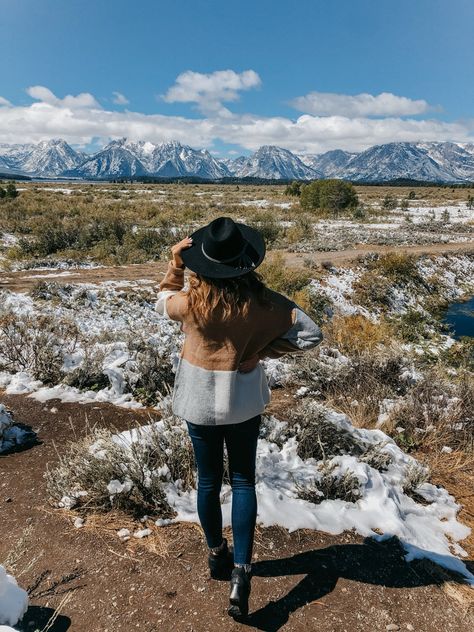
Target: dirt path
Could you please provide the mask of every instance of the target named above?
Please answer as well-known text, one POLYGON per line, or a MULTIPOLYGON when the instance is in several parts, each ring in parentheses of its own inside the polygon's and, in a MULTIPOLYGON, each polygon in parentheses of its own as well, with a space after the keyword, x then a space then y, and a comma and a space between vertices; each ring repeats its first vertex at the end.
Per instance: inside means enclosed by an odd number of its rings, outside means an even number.
POLYGON ((307 254, 303 253, 283 252, 288 264, 296 267, 303 264, 305 259, 309 259, 314 263, 322 263, 327 261, 337 265, 343 266, 356 260, 370 253, 385 253, 392 252, 419 255, 424 254, 442 254, 449 253, 470 252, 474 252, 474 241, 469 242, 441 244, 399 246, 369 245, 365 244, 361 245, 356 245, 351 249, 337 251, 319 252, 307 254))
MULTIPOLYGON (((155 284, 159 283, 166 269, 167 262, 150 263, 87 269, 75 269, 64 271, 31 270, 18 272, 0 273, 0 288, 18 292, 28 291, 41 280, 53 280, 61 284, 70 283, 93 283, 98 284, 107 281, 132 281, 142 279, 146 279, 155 284)), ((474 241, 470 242, 441 244, 390 247, 377 245, 357 245, 348 250, 308 253, 299 253, 276 250, 271 252, 281 252, 290 267, 305 267, 308 260, 315 264, 327 262, 340 266, 346 265, 371 252, 385 253, 390 252, 413 254, 435 254, 469 252, 474 252, 474 241)))
POLYGON ((385 632, 389 630, 411 630, 417 632, 467 632, 473 629, 466 607, 447 594, 440 575, 421 562, 406 563, 396 540, 378 544, 349 532, 336 536, 309 530, 300 530, 290 533, 279 527, 257 529, 254 552, 254 573, 250 603, 251 615, 247 624, 236 623, 226 615, 228 583, 208 579, 205 544, 199 525, 185 524, 154 527, 150 538, 121 543, 116 535, 116 529, 129 525, 124 517, 117 515, 104 520, 87 521, 82 529, 73 528, 73 515, 49 508, 43 475, 47 465, 57 461, 57 454, 71 437, 84 434, 86 414, 90 423, 125 428, 147 420, 147 412, 119 408, 106 404, 76 405, 52 400, 44 404, 23 395, 7 395, 0 393, 0 400, 13 410, 16 419, 33 426, 38 432, 40 444, 28 450, 0 458, 0 562, 8 559, 21 585, 29 587, 31 606, 24 620, 22 631, 42 630, 56 607, 62 610, 49 632, 193 632, 255 630, 305 632, 312 629, 333 632, 385 632))

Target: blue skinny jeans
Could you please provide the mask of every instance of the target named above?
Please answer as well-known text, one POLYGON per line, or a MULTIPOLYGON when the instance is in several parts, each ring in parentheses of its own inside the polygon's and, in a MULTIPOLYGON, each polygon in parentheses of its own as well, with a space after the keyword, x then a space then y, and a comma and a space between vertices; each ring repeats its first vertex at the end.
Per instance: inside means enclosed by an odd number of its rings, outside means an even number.
POLYGON ((243 422, 216 426, 199 425, 187 421, 188 430, 193 445, 198 474, 197 507, 198 515, 209 548, 218 547, 222 541, 222 514, 220 502, 220 494, 224 468, 223 457, 224 440, 226 445, 229 463, 229 472, 232 490, 232 501, 231 520, 232 526, 235 564, 251 564, 257 509, 257 502, 255 488, 255 474, 257 441, 262 416, 258 415, 243 422))

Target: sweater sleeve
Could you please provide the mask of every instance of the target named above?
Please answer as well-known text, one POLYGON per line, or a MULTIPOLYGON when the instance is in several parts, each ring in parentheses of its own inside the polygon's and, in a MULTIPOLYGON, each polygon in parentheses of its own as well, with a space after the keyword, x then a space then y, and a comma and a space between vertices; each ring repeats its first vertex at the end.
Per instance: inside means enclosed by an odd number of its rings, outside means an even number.
POLYGON ((179 306, 180 302, 174 296, 181 292, 184 286, 184 268, 176 267, 171 260, 168 264, 168 268, 164 277, 160 283, 155 308, 158 313, 173 320, 181 320, 179 306))
POLYGON ((294 316, 293 324, 288 331, 271 342, 264 348, 258 354, 260 358, 277 358, 288 353, 294 353, 300 351, 305 351, 314 348, 322 341, 323 335, 320 328, 306 313, 303 309, 296 304, 294 304, 293 312, 294 316))

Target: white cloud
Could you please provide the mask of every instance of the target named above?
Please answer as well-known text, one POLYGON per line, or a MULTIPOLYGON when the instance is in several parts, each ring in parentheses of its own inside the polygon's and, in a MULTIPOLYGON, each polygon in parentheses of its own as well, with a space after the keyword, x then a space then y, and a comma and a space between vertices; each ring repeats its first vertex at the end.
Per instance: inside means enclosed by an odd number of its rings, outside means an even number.
POLYGON ((431 109, 439 109, 431 107, 424 99, 416 100, 386 92, 375 95, 364 93, 352 95, 318 92, 313 92, 296 98, 289 103, 296 109, 309 114, 324 116, 333 116, 337 115, 351 117, 382 116, 405 116, 421 114, 431 109))
POLYGON ((122 93, 115 91, 111 94, 113 94, 114 98, 112 99, 115 104, 122 105, 127 105, 130 103, 128 99, 122 93))
MULTIPOLYGON (((41 140, 60 137, 72 144, 84 146, 93 140, 106 143, 109 139, 126 136, 134 140, 161 142, 175 139, 192 146, 212 148, 215 141, 253 151, 263 144, 278 145, 300 153, 317 153, 337 148, 358 152, 372 145, 396 141, 438 140, 473 141, 474 121, 447 122, 442 120, 393 117, 380 118, 337 116, 318 116, 303 114, 295 120, 286 117, 232 114, 227 109, 223 115, 221 109, 196 119, 192 118, 107 109, 99 107, 93 95, 87 94, 58 98, 48 88, 37 86, 27 91, 37 101, 27 106, 0 107, 0 137, 4 143, 37 142, 41 140)), ((225 87, 220 89, 228 96, 229 86, 225 87)), ((195 94, 204 94, 202 89, 195 94)))
POLYGON ((75 96, 67 95, 62 99, 58 98, 51 90, 43 86, 33 86, 26 89, 26 91, 30 97, 42 103, 58 107, 75 109, 80 108, 99 108, 101 107, 92 94, 88 93, 81 93, 75 96))
POLYGON ((253 116, 240 117, 225 129, 216 130, 220 138, 225 137, 226 142, 238 144, 253 150, 264 144, 275 144, 295 152, 308 153, 317 153, 338 148, 354 151, 361 151, 373 145, 396 141, 445 141, 449 140, 466 141, 473 141, 474 123, 447 122, 436 120, 422 120, 395 118, 376 119, 364 118, 352 118, 338 116, 318 117, 310 115, 302 115, 295 121, 282 117, 271 117, 265 118, 253 116))
POLYGON ((258 74, 252 70, 247 70, 241 73, 237 73, 232 70, 222 70, 207 74, 190 71, 184 72, 178 76, 174 85, 162 96, 163 100, 169 103, 181 102, 196 103, 200 111, 207 113, 230 113, 227 109, 223 107, 223 103, 237 100, 241 91, 261 86, 261 80, 258 74))
POLYGON ((11 104, 8 100, 3 97, 0 96, 0 107, 6 107, 11 105, 11 104))

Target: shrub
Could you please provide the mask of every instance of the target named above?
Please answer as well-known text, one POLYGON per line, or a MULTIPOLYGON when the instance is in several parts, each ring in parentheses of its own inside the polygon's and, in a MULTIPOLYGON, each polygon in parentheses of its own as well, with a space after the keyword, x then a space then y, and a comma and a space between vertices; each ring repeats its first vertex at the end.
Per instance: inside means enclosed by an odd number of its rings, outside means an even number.
POLYGON ((138 375, 138 379, 133 387, 132 392, 135 397, 147 405, 154 405, 170 392, 174 383, 174 379, 175 375, 172 369, 172 365, 169 352, 161 349, 157 349, 156 346, 145 341, 140 341, 136 348, 136 368, 138 375))
POLYGON ((34 378, 49 384, 56 384, 63 378, 64 372, 62 368, 65 355, 73 352, 77 345, 79 333, 76 325, 72 322, 64 320, 58 320, 51 316, 23 316, 19 319, 15 314, 7 313, 0 317, 0 366, 11 372, 26 371, 30 372, 34 378))
MULTIPOLYGON (((7 198, 14 199, 18 197, 19 193, 14 182, 9 182, 11 183, 8 183, 5 190, 4 191, 5 193, 3 197, 7 198)), ((1 195, 0 193, 0 197, 2 197, 1 195)))
POLYGON ((406 342, 418 343, 424 339, 428 334, 429 319, 431 320, 426 314, 414 309, 409 309, 408 311, 393 318, 393 323, 395 331, 402 340, 406 342))
POLYGON ((330 460, 325 460, 317 467, 321 474, 320 479, 316 478, 308 484, 302 485, 296 481, 295 485, 298 497, 314 504, 318 504, 325 500, 334 500, 339 499, 348 502, 356 502, 361 496, 361 487, 358 478, 348 470, 341 473, 335 473, 338 464, 330 460))
POLYGON ((300 290, 293 292, 293 300, 320 326, 326 321, 330 313, 331 307, 331 303, 325 294, 318 291, 309 285, 308 285, 300 290))
POLYGON ((92 344, 83 343, 84 355, 80 365, 65 375, 64 382, 68 385, 83 390, 87 390, 98 391, 111 385, 108 377, 103 371, 103 365, 106 354, 104 350, 92 344))
POLYGON ((302 182, 298 181, 293 181, 292 183, 287 185, 285 189, 285 195, 290 196, 295 196, 300 197, 301 193, 302 182))
POLYGON ((39 228, 37 234, 36 239, 32 241, 20 238, 18 245, 25 255, 46 256, 76 246, 79 238, 79 231, 77 227, 73 226, 64 226, 59 222, 52 224, 47 224, 39 228))
POLYGON ((353 208, 357 206, 358 199, 355 188, 351 183, 335 179, 331 179, 329 180, 324 180, 321 186, 320 197, 320 204, 322 208, 330 211, 335 215, 347 208, 353 208))
POLYGON ((30 291, 30 296, 35 300, 50 300, 54 298, 60 298, 71 293, 73 289, 73 286, 68 284, 62 285, 54 281, 40 280, 34 284, 30 291))
POLYGON ((358 279, 356 279, 353 285, 354 292, 353 297, 354 303, 370 309, 376 308, 378 309, 390 306, 391 298, 391 284, 389 280, 375 271, 369 270, 364 272, 358 279))
POLYGON ((389 325, 382 318, 380 322, 374 322, 361 314, 353 314, 349 315, 337 315, 332 318, 326 329, 326 334, 329 341, 336 346, 342 353, 351 355, 374 351, 374 349, 388 342, 391 334, 389 325))
POLYGON ((309 214, 298 213, 294 218, 293 225, 285 229, 285 238, 287 243, 290 244, 310 239, 314 235, 313 220, 309 214))
POLYGON ((352 217, 357 220, 362 220, 366 218, 367 214, 365 207, 361 205, 357 205, 354 209, 352 213, 352 217))
POLYGON ((262 234, 267 245, 273 245, 283 233, 283 228, 275 215, 269 212, 261 212, 253 215, 248 221, 249 225, 259 230, 262 234))
POLYGON ((363 453, 363 447, 348 430, 343 429, 330 420, 325 409, 321 406, 303 401, 290 414, 290 425, 294 428, 296 437, 298 441, 297 454, 302 459, 314 458, 318 461, 338 455, 347 454, 359 455, 363 453))
POLYGON ((273 255, 263 262, 259 269, 265 282, 271 289, 285 294, 291 297, 296 292, 304 288, 310 282, 310 274, 304 271, 288 267, 285 263, 285 259, 281 253, 273 253, 273 255))
POLYGON ((321 399, 331 406, 349 416, 354 424, 359 427, 373 427, 377 422, 380 412, 380 402, 403 394, 408 386, 401 376, 405 363, 403 356, 396 348, 386 348, 382 351, 370 351, 358 353, 351 357, 342 356, 338 349, 324 346, 330 342, 327 338, 319 353, 306 352, 297 362, 292 361, 292 383, 299 386, 306 386, 321 399))
POLYGON ((374 258, 369 264, 369 269, 376 270, 377 272, 393 282, 404 283, 413 282, 419 284, 423 284, 423 280, 418 270, 416 262, 416 258, 412 255, 394 252, 390 252, 374 258))
POLYGON ((400 429, 394 433, 394 439, 402 447, 410 451, 426 444, 437 446, 448 445, 452 447, 470 450, 474 449, 474 380, 470 372, 465 372, 454 382, 447 381, 437 370, 433 369, 425 374, 423 378, 414 385, 404 398, 390 411, 390 415, 386 425, 390 428, 400 429))
POLYGON ((448 348, 444 350, 440 353, 440 360, 446 364, 453 367, 463 369, 474 373, 474 338, 467 336, 463 336, 448 348))
POLYGON ((396 209, 398 205, 398 201, 394 196, 390 194, 386 194, 382 202, 382 207, 386 210, 392 210, 396 209))
POLYGON ((355 433, 334 421, 328 416, 328 411, 321 405, 308 399, 304 399, 293 409, 289 413, 289 424, 284 434, 295 436, 298 441, 297 454, 303 460, 312 458, 318 461, 346 454, 356 456, 362 461, 377 469, 386 469, 392 460, 390 454, 384 451, 385 443, 368 444, 358 438, 355 433))
POLYGON ((48 492, 54 504, 61 506, 75 506, 84 511, 108 511, 119 508, 138 517, 148 513, 166 518, 175 515, 166 499, 162 484, 171 479, 184 490, 195 486, 195 466, 191 442, 180 422, 175 419, 166 418, 163 430, 153 424, 146 427, 138 427, 133 430, 131 441, 125 440, 105 429, 91 429, 85 438, 71 443, 65 452, 59 456, 59 463, 52 468, 47 468, 45 475, 48 492))
POLYGON ((358 200, 355 188, 351 183, 338 179, 328 179, 326 180, 317 180, 303 186, 301 191, 300 202, 302 208, 309 211, 313 211, 319 209, 329 212, 336 216, 343 210, 356 207, 358 200))
POLYGON ((393 461, 392 456, 387 452, 383 451, 384 443, 379 445, 375 445, 369 448, 360 458, 361 461, 367 463, 371 467, 380 471, 386 471, 390 465, 393 461))
POLYGON ((417 462, 414 462, 409 465, 405 471, 402 483, 402 492, 419 502, 424 500, 417 492, 418 487, 429 480, 429 474, 430 476, 429 468, 417 462))

